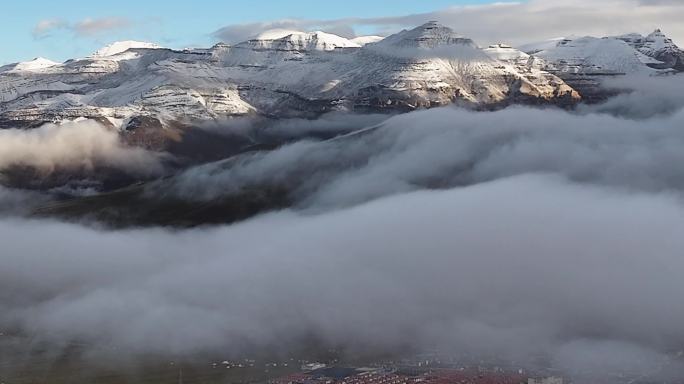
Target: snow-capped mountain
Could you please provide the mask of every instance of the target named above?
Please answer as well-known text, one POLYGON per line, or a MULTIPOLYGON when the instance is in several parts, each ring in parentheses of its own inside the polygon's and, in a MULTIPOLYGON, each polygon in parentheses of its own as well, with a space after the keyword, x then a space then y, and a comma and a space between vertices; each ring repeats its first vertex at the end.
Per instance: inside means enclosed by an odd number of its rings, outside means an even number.
POLYGON ((339 48, 358 48, 362 45, 360 45, 340 36, 319 31, 313 32, 304 32, 284 30, 273 30, 262 33, 255 38, 239 44, 237 46, 257 50, 303 51, 333 51, 339 48))
POLYGON ((635 34, 631 34, 615 37, 625 42, 643 54, 657 61, 654 63, 650 63, 653 68, 660 69, 673 69, 679 71, 684 71, 684 52, 669 38, 659 29, 646 36, 635 34))
POLYGON ((273 117, 312 116, 335 110, 406 110, 457 103, 478 107, 484 107, 518 103, 573 103, 581 97, 559 78, 537 67, 510 63, 490 56, 470 39, 458 35, 452 30, 433 22, 384 38, 367 38, 356 42, 325 32, 269 31, 247 41, 233 45, 219 44, 209 49, 169 50, 147 42, 116 42, 85 58, 42 65, 40 71, 4 71, 0 76, 0 123, 4 126, 34 126, 44 122, 82 117, 99 119, 122 129, 140 124, 140 117, 166 125, 240 115, 259 114, 273 117))
POLYGON ((657 60, 638 51, 621 39, 615 38, 598 38, 589 36, 585 37, 563 39, 556 42, 553 46, 542 49, 534 49, 534 45, 525 47, 528 53, 545 60, 548 64, 548 69, 558 72, 598 74, 612 75, 651 72, 653 70, 647 65, 659 63, 657 60))
POLYGON ((429 22, 417 28, 409 30, 405 30, 383 39, 382 43, 384 46, 400 48, 409 48, 432 49, 447 46, 467 46, 477 48, 472 40, 457 34, 450 28, 439 24, 435 22, 429 22))
POLYGON ((542 69, 557 75, 582 94, 586 100, 599 100, 605 97, 605 91, 600 84, 602 80, 609 77, 637 75, 642 76, 658 75, 672 71, 681 71, 683 52, 659 30, 646 37, 638 34, 599 38, 590 36, 559 38, 521 46, 520 50, 540 60, 542 69))
POLYGON ((86 117, 100 120, 129 133, 139 127, 192 125, 196 121, 255 114, 271 117, 313 117, 336 110, 375 111, 404 111, 453 103, 478 108, 491 108, 516 103, 571 105, 585 96, 581 79, 586 76, 660 71, 652 68, 668 46, 668 39, 644 38, 645 44, 635 38, 629 41, 624 38, 583 38, 558 40, 524 52, 503 44, 481 49, 471 40, 438 23, 431 22, 385 38, 369 37, 354 41, 324 32, 268 31, 236 45, 219 44, 207 49, 170 50, 148 43, 130 41, 114 43, 87 57, 59 64, 42 59, 3 67, 0 71, 0 126, 34 126, 47 122, 86 117))
POLYGON ((32 60, 18 63, 0 68, 0 72, 38 72, 48 68, 54 67, 60 64, 58 63, 42 57, 39 57, 32 60))

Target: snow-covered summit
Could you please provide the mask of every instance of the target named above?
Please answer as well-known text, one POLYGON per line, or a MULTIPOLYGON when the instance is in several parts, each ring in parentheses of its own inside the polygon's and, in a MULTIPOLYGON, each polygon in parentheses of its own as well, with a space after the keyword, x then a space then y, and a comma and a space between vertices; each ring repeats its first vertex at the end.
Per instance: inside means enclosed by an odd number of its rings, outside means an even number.
POLYGON ((255 38, 236 45, 239 47, 248 47, 253 49, 262 50, 295 51, 332 51, 339 48, 359 48, 362 46, 343 37, 320 31, 310 32, 306 32, 283 30, 271 30, 260 34, 255 38))
POLYGON ((647 36, 645 36, 635 33, 614 37, 617 39, 624 41, 638 51, 647 56, 658 61, 654 63, 649 63, 652 67, 662 69, 669 69, 684 70, 684 52, 665 34, 659 28, 647 36))
POLYGON ((657 32, 650 38, 635 34, 612 37, 594 37, 590 36, 557 38, 538 43, 521 46, 520 49, 531 55, 532 59, 539 68, 557 75, 583 95, 585 101, 592 102, 601 102, 611 94, 604 89, 603 82, 606 78, 618 76, 646 76, 657 75, 665 71, 678 70, 674 65, 666 64, 664 58, 651 52, 647 48, 650 42, 655 42, 657 32))
POLYGON ((496 44, 482 50, 472 40, 435 21, 385 38, 363 37, 353 41, 330 33, 275 30, 264 32, 245 42, 233 45, 219 44, 207 49, 172 50, 141 42, 120 42, 111 45, 86 58, 73 60, 36 72, 8 73, 6 67, 0 68, 0 123, 35 126, 37 121, 52 121, 57 118, 108 118, 128 124, 139 118, 155 120, 157 125, 253 114, 277 117, 310 117, 337 110, 380 111, 401 111, 452 104, 489 108, 518 103, 571 105, 581 100, 599 101, 607 93, 601 82, 607 76, 638 74, 661 74, 661 70, 648 66, 661 62, 645 53, 646 48, 669 47, 668 39, 660 32, 645 37, 617 38, 572 37, 535 44, 532 52, 523 52, 505 44, 496 44))
POLYGON ((61 63, 58 63, 42 57, 38 57, 29 61, 17 63, 17 64, 13 66, 12 71, 19 72, 29 72, 38 71, 59 65, 61 63))
POLYGON ((655 31, 648 35, 646 39, 650 48, 656 51, 664 49, 679 49, 674 42, 659 29, 656 29, 655 31))
POLYGON ((528 60, 530 57, 530 55, 515 48, 509 45, 500 43, 498 44, 491 45, 483 50, 491 57, 497 60, 505 61, 509 61, 528 60))
POLYGON ((127 41, 118 41, 110 44, 100 49, 93 54, 92 57, 108 57, 117 55, 126 51, 130 49, 159 49, 164 48, 156 44, 148 42, 134 41, 131 40, 127 41))
POLYGON ((521 50, 531 55, 542 58, 554 66, 554 70, 586 74, 597 73, 610 74, 649 73, 653 70, 671 70, 684 71, 684 52, 668 37, 659 29, 646 36, 636 33, 600 38, 591 36, 559 38, 521 46, 521 50))
POLYGON ((289 35, 295 34, 299 34, 303 33, 302 31, 287 29, 275 28, 277 29, 272 29, 264 31, 260 33, 249 39, 250 40, 275 40, 283 38, 289 35))
POLYGON ((469 46, 476 47, 475 43, 470 39, 457 34, 454 30, 434 21, 432 21, 410 30, 404 30, 388 37, 379 42, 378 45, 382 45, 386 47, 406 48, 432 49, 456 45, 469 46))
POLYGON ((645 64, 652 64, 658 62, 636 50, 624 41, 616 38, 599 38, 587 36, 578 38, 566 38, 562 40, 554 40, 549 45, 539 44, 545 48, 529 52, 546 61, 557 71, 576 73, 609 75, 650 72, 650 68, 645 64))

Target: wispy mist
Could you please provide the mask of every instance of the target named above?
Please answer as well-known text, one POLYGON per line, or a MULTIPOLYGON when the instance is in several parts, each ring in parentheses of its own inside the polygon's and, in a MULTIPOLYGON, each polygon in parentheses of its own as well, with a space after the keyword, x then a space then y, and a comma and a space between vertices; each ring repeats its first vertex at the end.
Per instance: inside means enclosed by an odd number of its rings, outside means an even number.
POLYGON ((158 174, 162 169, 159 156, 140 148, 126 147, 121 143, 118 132, 108 129, 93 121, 79 121, 60 124, 47 124, 35 129, 26 130, 20 129, 0 129, 0 172, 15 166, 33 168, 47 174, 56 170, 91 171, 99 167, 107 167, 142 174, 158 174))
POLYGON ((661 116, 674 113, 684 107, 684 97, 681 92, 684 85, 683 75, 663 75, 658 77, 636 76, 605 80, 602 85, 607 88, 617 90, 619 94, 603 103, 596 105, 581 105, 578 111, 588 113, 606 113, 620 117, 636 119, 646 119, 656 116, 661 116))

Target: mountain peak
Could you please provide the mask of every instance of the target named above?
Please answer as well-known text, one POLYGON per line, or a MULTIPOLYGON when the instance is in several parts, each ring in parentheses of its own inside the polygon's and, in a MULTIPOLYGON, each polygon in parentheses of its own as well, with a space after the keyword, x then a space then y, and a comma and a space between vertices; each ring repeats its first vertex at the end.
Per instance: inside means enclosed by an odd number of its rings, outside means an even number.
POLYGON ((273 29, 267 30, 262 32, 250 39, 251 40, 275 40, 283 38, 290 35, 297 34, 301 34, 305 32, 294 30, 278 28, 275 28, 277 29, 273 29))
POLYGON ((130 49, 142 48, 143 49, 160 49, 163 47, 153 43, 129 40, 127 41, 118 41, 110 44, 102 48, 95 52, 92 56, 95 57, 104 57, 113 56, 124 52, 130 49))
POLYGON ((435 21, 430 21, 411 30, 404 30, 396 34, 390 36, 381 41, 379 44, 403 48, 411 48, 432 49, 446 46, 461 45, 476 47, 474 42, 470 39, 457 34, 454 30, 435 21))
POLYGON ((296 51, 332 51, 338 48, 359 48, 360 45, 350 40, 343 37, 322 31, 306 32, 278 29, 263 32, 251 40, 238 44, 238 46, 261 50, 296 51))
POLYGON ((444 28, 448 28, 438 22, 438 21, 433 20, 425 23, 413 29, 428 29, 426 30, 433 29, 444 28))
POLYGON ((661 29, 657 29, 646 37, 647 43, 651 44, 653 49, 658 50, 664 50, 662 49, 678 51, 679 49, 673 41, 664 33, 663 33, 661 29))
POLYGON ((668 39, 668 37, 663 33, 661 29, 655 29, 652 33, 647 36, 648 39, 668 39))
POLYGON ((43 57, 35 57, 35 58, 25 63, 31 63, 45 65, 56 65, 60 63, 58 63, 43 57))
POLYGON ((25 72, 35 71, 59 65, 59 63, 50 60, 42 57, 37 57, 29 61, 17 63, 14 67, 14 71, 27 71, 25 72))
POLYGON ((497 60, 504 61, 527 61, 531 56, 507 44, 502 43, 498 43, 489 46, 489 47, 484 49, 485 53, 486 53, 491 57, 497 60))

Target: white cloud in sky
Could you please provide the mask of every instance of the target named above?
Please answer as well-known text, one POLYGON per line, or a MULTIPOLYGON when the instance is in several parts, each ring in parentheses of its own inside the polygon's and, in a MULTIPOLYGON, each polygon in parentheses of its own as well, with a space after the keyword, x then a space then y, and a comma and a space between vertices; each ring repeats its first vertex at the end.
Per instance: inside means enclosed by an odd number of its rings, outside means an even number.
POLYGON ((59 19, 45 19, 38 22, 34 27, 32 33, 35 38, 39 38, 46 37, 56 30, 64 28, 68 26, 68 23, 63 20, 59 19))
POLYGON ((132 25, 131 21, 125 18, 115 17, 108 17, 104 18, 100 18, 96 19, 88 18, 78 22, 73 25, 72 28, 76 34, 85 36, 96 35, 105 32, 115 30, 119 30, 128 28, 132 25))
POLYGON ((86 37, 99 35, 103 33, 130 28, 134 24, 129 19, 120 17, 105 17, 101 18, 88 18, 75 22, 71 22, 61 19, 45 19, 38 22, 33 29, 33 34, 34 38, 43 38, 58 30, 64 30, 72 32, 76 37, 86 37))
POLYGON ((453 28, 458 32, 473 38, 482 45, 502 41, 517 44, 561 36, 578 35, 606 36, 631 32, 648 33, 659 27, 677 42, 684 46, 684 24, 680 23, 684 15, 684 2, 667 0, 531 0, 526 2, 511 2, 472 6, 457 6, 432 12, 395 17, 334 19, 324 20, 292 19, 226 26, 216 31, 214 37, 229 42, 241 41, 266 29, 277 28, 321 29, 331 31, 348 31, 344 35, 352 35, 351 30, 373 30, 377 33, 388 34, 403 28, 410 28, 431 20, 436 20, 453 28))

